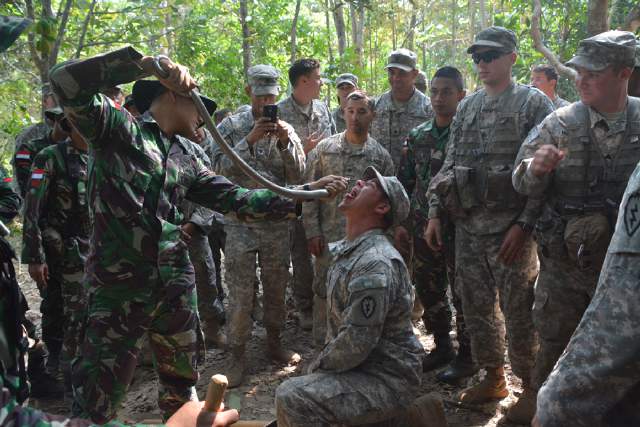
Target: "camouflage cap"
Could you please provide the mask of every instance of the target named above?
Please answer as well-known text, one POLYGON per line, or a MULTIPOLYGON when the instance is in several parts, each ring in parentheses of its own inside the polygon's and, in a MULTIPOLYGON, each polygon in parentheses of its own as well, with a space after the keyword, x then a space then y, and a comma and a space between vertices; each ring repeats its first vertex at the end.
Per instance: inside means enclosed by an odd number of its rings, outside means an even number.
POLYGON ((13 44, 13 43, 31 22, 31 20, 17 17, 3 16, 0 15, 0 52, 4 51, 13 44))
POLYGON ((251 88, 252 94, 257 96, 268 95, 279 95, 280 91, 280 87, 278 81, 280 74, 278 70, 270 65, 261 64, 250 67, 247 72, 248 83, 251 88))
POLYGON ((405 48, 403 48, 393 51, 389 54, 387 64, 384 69, 393 68, 398 68, 405 71, 410 71, 416 69, 416 65, 417 57, 415 53, 405 48))
POLYGON ((626 31, 612 30, 614 31, 607 31, 581 41, 574 57, 566 63, 567 66, 584 68, 591 71, 601 71, 611 65, 616 64, 625 66, 634 67, 636 61, 637 41, 633 33, 626 31))
POLYGON ((503 27, 497 26, 491 26, 479 32, 475 37, 474 43, 467 49, 467 53, 472 54, 477 48, 484 47, 489 47, 498 49, 507 52, 513 52, 517 50, 517 41, 515 33, 513 31, 503 27))
POLYGON ((377 178, 384 192, 390 201, 393 220, 392 226, 398 225, 407 218, 409 212, 410 204, 409 199, 403 185, 400 182, 396 176, 383 176, 372 166, 368 166, 364 173, 363 179, 366 180, 377 178))
POLYGON ((64 115, 64 112, 62 108, 58 106, 50 108, 49 108, 44 111, 44 114, 46 118, 52 121, 54 121, 58 118, 64 115))
POLYGON ((349 73, 345 73, 341 74, 337 77, 335 82, 335 86, 338 87, 343 84, 348 84, 352 86, 357 87, 358 81, 358 77, 353 74, 349 73))

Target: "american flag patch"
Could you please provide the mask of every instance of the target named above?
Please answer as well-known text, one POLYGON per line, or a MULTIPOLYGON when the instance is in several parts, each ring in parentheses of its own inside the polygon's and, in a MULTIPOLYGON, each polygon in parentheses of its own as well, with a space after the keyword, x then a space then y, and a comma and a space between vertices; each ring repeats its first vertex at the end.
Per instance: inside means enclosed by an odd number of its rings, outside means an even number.
POLYGON ((31 153, 28 151, 18 151, 15 156, 16 160, 30 160, 31 158, 31 153))
POLYGON ((35 169, 32 171, 31 180, 31 186, 35 188, 39 186, 41 181, 44 177, 46 171, 43 169, 35 169))

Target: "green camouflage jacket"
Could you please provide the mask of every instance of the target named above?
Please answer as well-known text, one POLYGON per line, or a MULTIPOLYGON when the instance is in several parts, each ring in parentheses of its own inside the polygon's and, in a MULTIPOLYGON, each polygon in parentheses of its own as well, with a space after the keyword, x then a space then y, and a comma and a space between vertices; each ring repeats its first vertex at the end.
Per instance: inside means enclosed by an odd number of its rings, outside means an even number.
POLYGON ((43 137, 29 140, 20 144, 16 149, 13 160, 14 175, 16 179, 17 185, 20 195, 24 198, 28 189, 29 179, 31 175, 31 167, 37 154, 45 148, 56 143, 50 137, 50 133, 48 133, 43 137))
POLYGON ((87 196, 88 154, 72 146, 69 140, 59 144, 45 148, 35 158, 31 172, 28 191, 25 198, 25 204, 21 263, 26 264, 56 263, 61 261, 64 253, 65 241, 70 238, 78 240, 81 247, 87 247, 91 229, 87 196))
POLYGON ((206 168, 191 149, 192 142, 178 136, 168 138, 149 114, 139 121, 99 93, 104 88, 133 81, 146 75, 139 65, 142 55, 129 47, 84 60, 58 64, 50 70, 50 79, 53 89, 64 108, 66 116, 82 134, 91 146, 91 169, 89 183, 89 198, 94 223, 91 248, 87 265, 88 286, 116 286, 125 290, 145 285, 150 274, 158 274, 167 292, 180 294, 184 286, 194 286, 184 280, 184 272, 190 269, 187 247, 180 237, 180 228, 183 218, 178 207, 185 198, 208 208, 224 213, 234 212, 242 220, 272 220, 295 217, 295 204, 267 190, 249 190, 237 186, 206 168))
POLYGON ((397 175, 411 199, 411 211, 426 220, 428 213, 428 202, 426 195, 431 178, 436 175, 443 163, 446 153, 446 149, 449 136, 449 127, 439 130, 434 124, 434 118, 412 129, 406 140, 397 175))

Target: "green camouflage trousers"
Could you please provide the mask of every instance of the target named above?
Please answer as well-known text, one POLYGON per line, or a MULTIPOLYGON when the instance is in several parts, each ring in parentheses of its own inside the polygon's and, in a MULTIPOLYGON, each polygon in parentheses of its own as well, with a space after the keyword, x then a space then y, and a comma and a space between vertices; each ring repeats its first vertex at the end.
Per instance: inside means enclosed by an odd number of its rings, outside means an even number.
POLYGON ((185 266, 171 283, 162 283, 159 277, 159 270, 150 266, 148 270, 148 281, 137 286, 117 281, 107 284, 99 284, 93 279, 87 291, 87 319, 83 344, 79 356, 73 363, 74 411, 81 417, 90 418, 97 423, 104 423, 114 418, 132 380, 137 363, 143 334, 148 334, 155 369, 159 378, 158 403, 167 418, 185 402, 194 398, 195 394, 194 386, 198 378, 197 366, 199 353, 199 325, 193 266, 185 266))

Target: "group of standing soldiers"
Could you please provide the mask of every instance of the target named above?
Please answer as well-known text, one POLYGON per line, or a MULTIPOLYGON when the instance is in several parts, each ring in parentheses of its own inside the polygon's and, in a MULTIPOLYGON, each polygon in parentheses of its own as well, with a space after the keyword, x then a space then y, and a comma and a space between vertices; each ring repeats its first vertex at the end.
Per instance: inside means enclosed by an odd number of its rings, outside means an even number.
MULTIPOLYGON (((364 372, 349 381, 362 386, 371 407, 394 409, 417 392, 414 343, 405 336, 404 315, 378 314, 376 306, 403 307, 411 294, 393 249, 381 250, 394 273, 386 282, 359 283, 361 314, 341 312, 335 301, 351 305, 349 294, 340 296, 336 285, 373 272, 351 259, 356 250, 341 240, 350 223, 349 202, 360 194, 363 176, 381 185, 391 207, 386 234, 406 264, 424 311, 424 326, 434 335, 435 349, 423 356, 423 372, 451 363, 437 378, 459 386, 482 367, 487 373, 481 381, 461 392, 460 401, 472 405, 508 396, 504 367, 505 344, 513 372, 522 380, 523 393, 506 415, 511 421, 530 423, 537 408, 539 425, 563 425, 562 418, 584 426, 604 417, 620 401, 638 402, 627 394, 637 383, 637 376, 608 378, 617 389, 597 414, 587 415, 573 372, 583 370, 569 352, 551 372, 584 314, 599 316, 589 308, 616 222, 621 217, 628 235, 614 240, 610 253, 638 254, 638 197, 632 192, 619 212, 625 187, 640 157, 640 102, 626 95, 638 55, 637 39, 630 32, 610 31, 582 41, 569 65, 576 69, 581 101, 555 110, 561 103, 555 92, 513 83, 512 68, 518 55, 515 33, 499 26, 482 30, 468 49, 484 88, 466 97, 462 74, 452 66, 439 69, 429 82, 430 97, 416 89, 416 54, 404 48, 390 53, 386 67, 391 89, 375 99, 359 89, 357 76, 343 73, 336 81, 340 106, 332 112, 318 99, 322 82, 318 60, 297 60, 288 71, 292 94, 278 103, 275 120, 263 113, 280 96, 279 72, 269 64, 250 67, 246 89, 252 105, 221 120, 217 129, 236 153, 259 173, 278 185, 348 190, 332 198, 297 205, 256 187, 211 139, 188 100, 170 90, 194 85, 183 67, 161 58, 171 76, 163 81, 138 80, 134 85, 131 112, 125 99, 110 99, 98 93, 152 73, 152 60, 129 48, 81 61, 58 64, 50 72, 53 89, 65 112, 48 104, 46 133, 17 144, 14 165, 25 204, 22 259, 43 295, 43 338, 49 350, 50 369, 63 372, 74 391, 75 414, 103 423, 113 418, 132 378, 143 336, 148 336, 159 380, 159 405, 168 417, 193 396, 202 346, 200 309, 208 342, 229 348, 229 385, 241 385, 247 370, 245 348, 251 334, 258 265, 262 287, 268 356, 282 363, 298 363, 300 356, 282 347, 290 262, 293 268, 293 291, 301 329, 312 329, 318 357, 310 369, 317 372, 364 372), (228 214, 225 220, 225 279, 229 292, 228 339, 221 334, 221 284, 211 257, 217 212, 228 214), (450 334, 452 320, 449 293, 456 311, 457 356, 450 334), (401 350, 394 356, 374 341, 381 336, 401 350), (378 300, 378 287, 398 292, 394 301, 378 300), (341 338, 341 329, 355 326, 362 336, 341 338), (570 383, 576 399, 550 399, 553 394, 565 396, 570 383), (399 211, 405 200, 397 181, 409 195, 408 213, 399 211), (355 352, 367 337, 376 348, 355 352)), ((278 416, 283 425, 346 423, 367 418, 360 399, 332 409, 321 408, 323 392, 344 390, 346 379, 336 376, 329 383, 314 376, 277 389, 278 416)), ((594 344, 577 333, 568 348, 587 353, 594 344)), ((608 379, 590 370, 588 378, 604 388, 608 379)), ((609 350, 606 363, 615 370, 618 354, 609 350)), ((537 68, 532 73, 545 74, 540 88, 549 81, 549 69, 537 68)), ((201 95, 211 115, 216 103, 201 95)), ((384 245, 382 233, 367 250, 384 245)), ((624 339, 636 333, 625 326, 624 339)))

